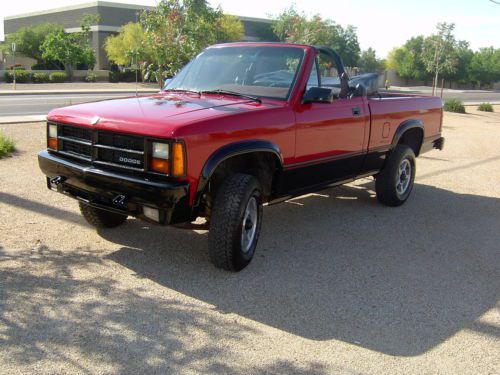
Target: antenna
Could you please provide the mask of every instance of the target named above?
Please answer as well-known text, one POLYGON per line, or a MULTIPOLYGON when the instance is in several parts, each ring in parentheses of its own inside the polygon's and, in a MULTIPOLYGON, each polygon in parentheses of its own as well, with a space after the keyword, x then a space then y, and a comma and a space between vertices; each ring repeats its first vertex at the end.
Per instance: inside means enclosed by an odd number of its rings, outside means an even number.
POLYGON ((136 98, 138 95, 138 60, 138 54, 136 50, 135 55, 135 76, 136 86, 135 84, 136 92, 136 98))
MULTIPOLYGON (((134 50, 135 58, 135 81, 136 97, 138 97, 138 56, 139 52, 137 49, 135 52, 134 50)), ((138 21, 138 11, 136 11, 135 14, 135 23, 139 22, 138 21)))

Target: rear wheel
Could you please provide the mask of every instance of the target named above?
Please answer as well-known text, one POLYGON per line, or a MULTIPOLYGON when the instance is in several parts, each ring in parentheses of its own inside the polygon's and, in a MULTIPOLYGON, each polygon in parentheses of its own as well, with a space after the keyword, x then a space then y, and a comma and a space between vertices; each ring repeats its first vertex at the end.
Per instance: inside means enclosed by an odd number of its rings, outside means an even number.
POLYGON ((209 241, 209 253, 211 261, 216 267, 232 271, 239 271, 248 265, 253 257, 260 232, 262 217, 262 191, 258 180, 253 176, 245 174, 236 174, 227 178, 220 188, 216 196, 210 220, 209 241))
POLYGON ((79 202, 79 207, 82 214, 86 221, 91 225, 97 228, 111 228, 116 227, 122 224, 127 219, 127 215, 121 215, 116 213, 93 207, 89 205, 79 202))
POLYGON ((378 200, 384 205, 393 206, 399 206, 405 203, 409 197, 414 184, 415 174, 415 156, 413 150, 407 145, 401 144, 396 146, 383 170, 379 174, 376 179, 376 191, 378 200))

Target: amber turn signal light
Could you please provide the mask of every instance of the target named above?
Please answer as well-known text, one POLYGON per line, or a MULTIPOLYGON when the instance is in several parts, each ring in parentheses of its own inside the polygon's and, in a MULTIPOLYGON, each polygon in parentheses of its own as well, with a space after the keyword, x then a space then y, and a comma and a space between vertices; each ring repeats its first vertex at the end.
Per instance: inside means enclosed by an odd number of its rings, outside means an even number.
POLYGON ((173 168, 172 175, 175 177, 181 177, 185 175, 186 169, 185 157, 184 148, 184 143, 174 143, 172 146, 172 160, 173 168))
POLYGON ((151 161, 151 170, 161 173, 166 174, 170 173, 169 160, 162 159, 158 158, 152 158, 151 161))
POLYGON ((53 150, 57 150, 58 148, 58 143, 57 138, 48 138, 48 148, 49 148, 53 150))

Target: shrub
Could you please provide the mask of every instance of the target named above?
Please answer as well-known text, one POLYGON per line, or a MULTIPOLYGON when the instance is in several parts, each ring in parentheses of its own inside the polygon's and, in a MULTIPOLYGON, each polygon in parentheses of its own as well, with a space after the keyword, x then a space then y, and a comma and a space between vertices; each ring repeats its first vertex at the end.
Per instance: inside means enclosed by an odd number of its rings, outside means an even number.
POLYGON ((33 83, 47 83, 50 81, 48 73, 35 73, 32 75, 32 79, 33 83))
MULTIPOLYGON (((16 69, 16 83, 29 83, 31 79, 31 73, 28 71, 20 70, 16 69)), ((14 72, 12 71, 8 71, 4 73, 4 79, 6 83, 12 83, 14 79, 14 72)))
POLYGON ((451 100, 446 100, 444 104, 444 110, 448 112, 462 113, 466 113, 465 108, 462 101, 461 101, 457 99, 449 99, 451 100))
POLYGON ((97 75, 94 73, 89 72, 86 76, 85 79, 85 81, 90 83, 91 82, 97 82, 97 75))
POLYGON ((490 112, 494 112, 493 107, 490 103, 481 103, 478 108, 479 111, 490 112))
MULTIPOLYGON (((120 82, 135 82, 136 80, 136 74, 135 70, 129 69, 122 71, 119 78, 120 82)), ((137 77, 137 81, 142 82, 142 76, 140 71, 138 71, 137 77)))
POLYGON ((118 83, 120 78, 120 73, 117 71, 110 71, 108 76, 110 84, 111 83, 118 83))
POLYGON ((31 66, 31 69, 34 70, 61 70, 62 67, 58 66, 57 63, 53 62, 49 62, 45 63, 36 63, 31 66))
POLYGON ((49 78, 50 82, 55 83, 62 83, 67 81, 68 79, 68 75, 64 72, 54 72, 49 75, 49 78))
POLYGON ((15 147, 15 145, 14 141, 10 138, 6 137, 1 131, 0 134, 0 158, 6 157, 7 156, 14 151, 15 147))

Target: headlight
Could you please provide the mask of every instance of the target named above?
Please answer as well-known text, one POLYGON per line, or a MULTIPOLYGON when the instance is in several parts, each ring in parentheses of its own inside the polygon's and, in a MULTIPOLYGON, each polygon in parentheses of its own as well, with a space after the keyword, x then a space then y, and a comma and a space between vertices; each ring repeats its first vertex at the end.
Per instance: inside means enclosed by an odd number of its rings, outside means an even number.
POLYGON ((169 144, 157 142, 152 142, 152 156, 150 165, 152 170, 160 173, 167 174, 170 172, 169 149, 169 144))
POLYGON ((57 125, 53 124, 49 124, 48 127, 48 141, 47 139, 48 148, 55 150, 59 149, 58 148, 58 138, 57 140, 58 134, 58 129, 57 125))
POLYGON ((50 124, 49 126, 49 130, 48 132, 49 138, 57 138, 58 134, 58 130, 57 125, 53 124, 50 124))
POLYGON ((166 159, 164 160, 169 159, 169 144, 156 142, 153 142, 152 147, 152 154, 153 158, 166 159))
POLYGON ((152 142, 151 147, 151 153, 150 168, 152 171, 164 174, 168 174, 174 177, 182 177, 186 175, 186 163, 184 143, 178 142, 170 143, 152 142))

